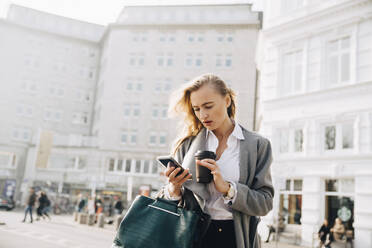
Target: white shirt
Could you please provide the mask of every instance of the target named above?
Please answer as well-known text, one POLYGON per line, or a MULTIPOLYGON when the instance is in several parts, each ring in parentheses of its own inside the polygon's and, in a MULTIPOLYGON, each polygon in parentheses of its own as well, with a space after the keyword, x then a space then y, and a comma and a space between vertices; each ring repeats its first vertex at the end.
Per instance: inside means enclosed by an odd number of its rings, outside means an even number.
MULTIPOLYGON (((236 123, 234 129, 230 135, 227 141, 227 147, 222 154, 220 158, 216 162, 219 167, 224 180, 230 182, 233 186, 235 190, 235 195, 233 199, 229 200, 224 198, 222 193, 218 192, 215 187, 214 182, 209 183, 207 187, 210 193, 211 197, 206 200, 206 212, 210 215, 212 219, 217 220, 228 220, 233 218, 232 213, 232 207, 228 204, 230 201, 234 202, 236 198, 237 192, 236 184, 239 180, 240 172, 239 164, 240 158, 240 140, 244 140, 243 133, 241 127, 236 123)), ((207 137, 206 136, 207 143, 206 148, 210 151, 216 152, 219 142, 217 138, 213 132, 208 130, 206 133, 207 137)), ((171 197, 167 186, 164 191, 165 198, 172 200, 180 200, 181 197, 171 197)))
MULTIPOLYGON (((227 141, 227 148, 223 152, 220 158, 216 162, 219 167, 224 180, 232 183, 235 190, 235 195, 232 201, 236 199, 237 192, 235 183, 239 181, 240 172, 239 165, 240 157, 239 159, 240 151, 240 140, 244 140, 243 133, 241 127, 236 123, 234 129, 230 135, 227 141)), ((217 191, 215 187, 213 180, 207 187, 210 192, 211 198, 206 201, 206 210, 208 214, 210 214, 212 219, 217 220, 227 220, 233 218, 232 213, 232 207, 227 203, 231 200, 226 200, 223 196, 223 194, 217 191)), ((219 142, 217 138, 213 132, 208 130, 207 133, 207 144, 206 148, 211 151, 216 152, 219 142)))

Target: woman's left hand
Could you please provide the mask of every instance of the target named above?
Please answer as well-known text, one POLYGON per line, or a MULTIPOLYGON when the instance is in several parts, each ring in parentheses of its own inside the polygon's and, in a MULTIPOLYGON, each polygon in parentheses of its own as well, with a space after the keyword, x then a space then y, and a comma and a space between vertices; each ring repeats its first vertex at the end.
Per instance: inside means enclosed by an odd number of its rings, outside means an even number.
POLYGON ((222 176, 218 165, 217 165, 215 160, 211 159, 204 159, 202 160, 196 160, 196 163, 207 168, 211 170, 211 174, 213 175, 213 179, 217 190, 218 191, 223 194, 226 195, 229 189, 230 185, 229 183, 224 180, 222 176))

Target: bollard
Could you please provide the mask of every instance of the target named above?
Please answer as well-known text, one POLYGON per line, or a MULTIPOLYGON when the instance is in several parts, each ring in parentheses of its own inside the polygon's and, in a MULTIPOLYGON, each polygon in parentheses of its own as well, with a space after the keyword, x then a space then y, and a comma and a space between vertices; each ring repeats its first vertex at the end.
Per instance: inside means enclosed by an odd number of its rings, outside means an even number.
POLYGON ((78 218, 78 223, 81 224, 87 224, 87 218, 88 220, 87 216, 88 217, 86 213, 79 213, 78 218))
POLYGON ((75 211, 73 217, 75 222, 79 221, 78 220, 79 213, 75 211))
POLYGON ((117 231, 119 227, 122 220, 124 216, 125 215, 117 215, 115 218, 115 228, 117 231))
POLYGON ((94 225, 95 223, 96 215, 94 214, 89 214, 88 217, 88 223, 86 224, 90 225, 94 225))
POLYGON ((98 227, 103 228, 105 223, 104 224, 105 220, 105 217, 103 213, 100 213, 98 216, 98 222, 97 220, 98 224, 98 227))

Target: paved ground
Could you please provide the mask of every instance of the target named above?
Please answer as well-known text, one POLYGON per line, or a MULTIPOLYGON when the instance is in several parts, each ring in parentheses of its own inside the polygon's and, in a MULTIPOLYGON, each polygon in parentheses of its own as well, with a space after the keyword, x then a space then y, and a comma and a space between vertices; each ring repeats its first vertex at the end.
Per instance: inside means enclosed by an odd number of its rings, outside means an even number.
POLYGON ((22 223, 23 213, 11 211, 10 212, 0 211, 0 221, 7 223, 4 225, 0 225, 0 248, 16 248, 25 247, 32 248, 36 247, 41 248, 99 248, 110 247, 115 233, 113 225, 107 225, 104 229, 94 226, 80 225, 74 222, 72 216, 52 216, 52 221, 46 221, 42 220, 38 221, 22 223))
MULTIPOLYGON (((115 234, 114 225, 107 225, 103 228, 99 228, 95 226, 80 225, 73 221, 73 217, 68 215, 58 216, 53 216, 51 221, 44 220, 36 221, 32 224, 28 222, 24 223, 20 222, 23 218, 23 212, 19 211, 12 211, 8 212, 4 211, 0 211, 0 222, 5 222, 5 225, 0 225, 0 248, 19 248, 23 247, 34 248, 104 248, 110 248, 115 234)), ((276 243, 273 241, 269 243, 262 242, 262 248, 305 248, 300 246, 296 246, 284 243, 276 243)), ((333 248, 340 247, 336 245, 331 247, 333 248)))

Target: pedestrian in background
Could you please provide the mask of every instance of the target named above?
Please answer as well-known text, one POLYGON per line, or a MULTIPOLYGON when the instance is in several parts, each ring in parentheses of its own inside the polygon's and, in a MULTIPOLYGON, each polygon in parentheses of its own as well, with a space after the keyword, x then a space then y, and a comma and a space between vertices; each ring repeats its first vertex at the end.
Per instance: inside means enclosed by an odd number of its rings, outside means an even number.
POLYGON ((320 241, 319 246, 319 248, 322 248, 323 246, 327 247, 328 245, 327 240, 327 236, 329 239, 330 230, 329 223, 328 225, 328 220, 325 219, 323 223, 318 232, 318 236, 320 241))
POLYGON ((340 218, 336 218, 333 226, 330 230, 330 242, 337 241, 341 241, 345 234, 345 228, 340 218))
POLYGON ((115 196, 114 211, 116 215, 117 215, 121 214, 123 210, 123 206, 121 198, 117 196, 115 196))
POLYGON ((22 222, 25 222, 28 214, 30 215, 30 223, 33 223, 32 211, 36 201, 36 197, 37 197, 35 193, 34 188, 31 187, 29 191, 29 196, 26 203, 25 213, 24 218, 22 222))
POLYGON ((51 219, 51 218, 48 213, 50 212, 51 206, 51 202, 46 193, 44 192, 42 192, 42 195, 44 199, 43 202, 44 200, 44 206, 41 213, 43 217, 46 216, 50 221, 51 219))
POLYGON ((82 212, 84 209, 86 205, 86 200, 84 198, 82 194, 79 195, 78 208, 78 212, 82 212))

